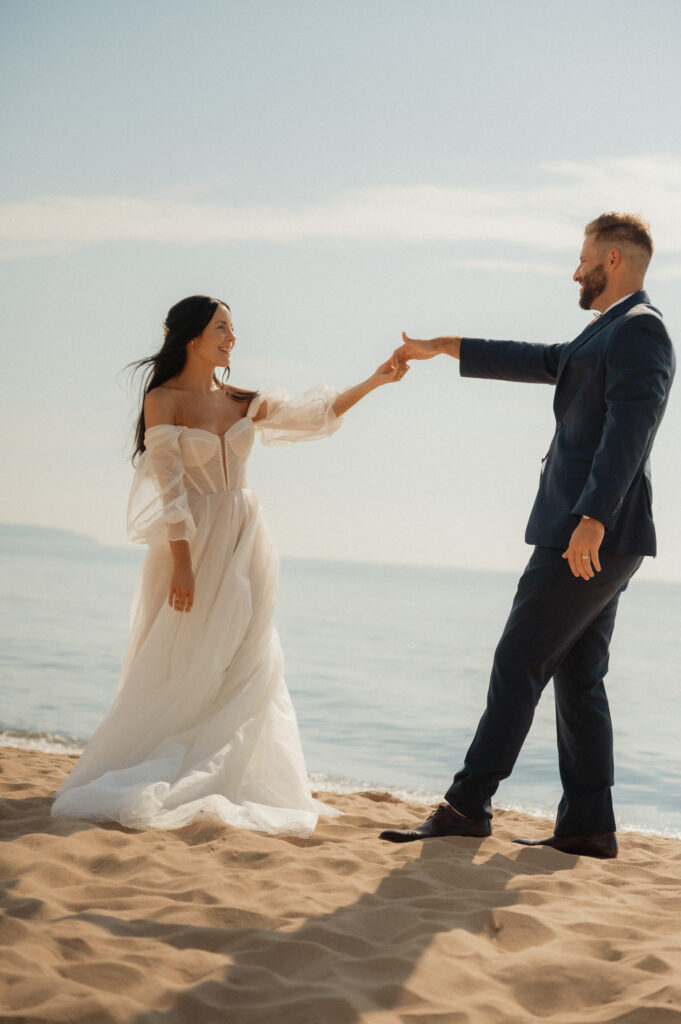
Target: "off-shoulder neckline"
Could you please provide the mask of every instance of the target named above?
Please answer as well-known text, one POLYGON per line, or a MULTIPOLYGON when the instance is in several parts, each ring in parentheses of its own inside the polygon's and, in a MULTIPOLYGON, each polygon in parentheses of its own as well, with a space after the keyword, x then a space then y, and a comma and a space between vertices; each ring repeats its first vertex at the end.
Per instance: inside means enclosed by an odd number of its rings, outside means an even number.
POLYGON ((179 429, 209 434, 214 437, 223 438, 232 431, 235 427, 244 422, 251 422, 248 416, 241 417, 232 424, 223 433, 217 433, 203 428, 189 427, 183 425, 179 425, 179 429))
POLYGON ((252 398, 244 415, 237 420, 221 434, 213 431, 207 430, 203 428, 191 427, 175 424, 157 424, 147 429, 145 433, 161 428, 165 428, 178 431, 183 430, 195 431, 208 434, 219 439, 226 437, 229 432, 239 424, 245 421, 249 421, 255 426, 254 418, 262 404, 263 396, 262 392, 257 392, 252 398))
POLYGON ((223 432, 219 433, 202 428, 176 424, 157 424, 148 428, 145 434, 155 430, 164 428, 178 431, 190 431, 203 433, 219 439, 223 438, 232 431, 235 427, 244 422, 252 422, 251 418, 246 414, 238 419, 223 432))

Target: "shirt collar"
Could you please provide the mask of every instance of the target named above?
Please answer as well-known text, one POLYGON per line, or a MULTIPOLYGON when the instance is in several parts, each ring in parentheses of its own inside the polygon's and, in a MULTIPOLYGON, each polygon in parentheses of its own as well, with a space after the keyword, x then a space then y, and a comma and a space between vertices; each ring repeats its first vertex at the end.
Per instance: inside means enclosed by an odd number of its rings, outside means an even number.
POLYGON ((600 315, 603 316, 612 309, 619 304, 624 302, 631 297, 635 293, 633 292, 626 295, 620 299, 613 303, 600 315))

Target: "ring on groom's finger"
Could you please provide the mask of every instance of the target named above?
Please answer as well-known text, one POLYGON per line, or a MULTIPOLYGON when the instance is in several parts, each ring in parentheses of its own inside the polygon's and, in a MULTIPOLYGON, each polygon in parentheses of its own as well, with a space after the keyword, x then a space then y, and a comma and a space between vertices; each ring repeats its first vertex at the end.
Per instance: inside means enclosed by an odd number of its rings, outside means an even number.
POLYGON ((582 560, 588 560, 590 559, 590 555, 588 554, 586 554, 581 556, 582 558, 582 560))

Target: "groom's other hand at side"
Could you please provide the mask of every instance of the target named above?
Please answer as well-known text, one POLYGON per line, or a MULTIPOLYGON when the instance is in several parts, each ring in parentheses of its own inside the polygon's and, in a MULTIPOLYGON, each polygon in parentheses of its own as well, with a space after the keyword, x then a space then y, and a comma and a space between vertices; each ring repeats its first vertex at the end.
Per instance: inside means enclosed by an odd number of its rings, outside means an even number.
POLYGON ((430 339, 415 339, 408 337, 403 331, 402 336, 403 344, 393 352, 393 357, 403 362, 415 359, 429 359, 439 354, 446 354, 458 359, 460 354, 461 337, 438 337, 430 339))
POLYGON ((569 546, 561 556, 568 561, 570 569, 575 577, 580 577, 586 580, 593 578, 595 572, 600 572, 601 568, 598 552, 604 536, 605 530, 604 526, 600 521, 584 515, 571 535, 569 546))

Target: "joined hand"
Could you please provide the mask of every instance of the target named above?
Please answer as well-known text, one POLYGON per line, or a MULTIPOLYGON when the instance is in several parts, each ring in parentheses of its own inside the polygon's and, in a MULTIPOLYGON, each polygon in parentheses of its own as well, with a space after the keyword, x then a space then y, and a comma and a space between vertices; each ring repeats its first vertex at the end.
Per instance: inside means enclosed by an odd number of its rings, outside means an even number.
POLYGON ((409 370, 408 362, 394 354, 388 360, 379 366, 373 375, 378 384, 382 384, 400 381, 409 370))
POLYGON ((410 338, 404 331, 402 334, 403 344, 394 351, 393 357, 401 361, 430 359, 439 354, 446 354, 458 359, 460 355, 461 338, 457 336, 439 337, 428 339, 418 339, 410 338))
POLYGON ((403 344, 393 352, 393 357, 404 362, 411 359, 426 359, 434 357, 437 353, 435 343, 435 339, 428 340, 420 339, 412 339, 407 336, 405 332, 402 333, 403 344))

